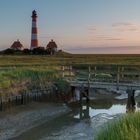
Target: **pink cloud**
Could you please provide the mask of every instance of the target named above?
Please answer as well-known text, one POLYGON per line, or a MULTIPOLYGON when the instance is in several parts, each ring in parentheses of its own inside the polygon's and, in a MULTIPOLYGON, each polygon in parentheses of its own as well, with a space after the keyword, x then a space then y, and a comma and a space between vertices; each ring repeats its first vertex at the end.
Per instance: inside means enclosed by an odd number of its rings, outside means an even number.
POLYGON ((118 30, 119 31, 138 31, 139 30, 139 26, 137 24, 129 22, 115 22, 117 23, 114 23, 113 22, 112 27, 118 30))

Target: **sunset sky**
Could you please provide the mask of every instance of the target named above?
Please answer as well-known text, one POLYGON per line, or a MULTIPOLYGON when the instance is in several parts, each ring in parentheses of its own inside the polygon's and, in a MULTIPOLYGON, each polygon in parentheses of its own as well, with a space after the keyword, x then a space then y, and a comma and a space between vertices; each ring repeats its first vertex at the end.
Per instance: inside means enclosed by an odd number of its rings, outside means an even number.
POLYGON ((54 39, 60 48, 73 53, 140 53, 140 0, 0 0, 0 50, 9 47, 15 40, 19 39, 24 46, 30 48, 31 32, 31 14, 32 10, 36 9, 38 13, 39 43, 40 46, 45 46, 52 39, 54 39))

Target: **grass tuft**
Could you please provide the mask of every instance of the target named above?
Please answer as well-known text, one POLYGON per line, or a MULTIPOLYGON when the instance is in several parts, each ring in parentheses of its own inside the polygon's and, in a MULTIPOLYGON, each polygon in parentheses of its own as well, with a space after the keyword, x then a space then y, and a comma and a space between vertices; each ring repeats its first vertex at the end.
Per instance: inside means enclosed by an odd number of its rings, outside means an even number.
POLYGON ((96 139, 97 140, 139 140, 140 138, 140 112, 139 112, 132 114, 128 114, 123 117, 122 118, 117 120, 114 122, 108 124, 105 128, 100 131, 96 139))

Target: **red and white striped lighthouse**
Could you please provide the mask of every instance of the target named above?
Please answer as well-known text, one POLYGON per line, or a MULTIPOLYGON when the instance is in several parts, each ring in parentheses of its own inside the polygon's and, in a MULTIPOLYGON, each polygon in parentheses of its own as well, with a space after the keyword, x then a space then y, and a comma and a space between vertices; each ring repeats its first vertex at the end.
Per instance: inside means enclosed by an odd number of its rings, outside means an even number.
POLYGON ((38 47, 38 35, 37 22, 37 12, 34 10, 32 13, 32 26, 31 39, 31 50, 38 47))

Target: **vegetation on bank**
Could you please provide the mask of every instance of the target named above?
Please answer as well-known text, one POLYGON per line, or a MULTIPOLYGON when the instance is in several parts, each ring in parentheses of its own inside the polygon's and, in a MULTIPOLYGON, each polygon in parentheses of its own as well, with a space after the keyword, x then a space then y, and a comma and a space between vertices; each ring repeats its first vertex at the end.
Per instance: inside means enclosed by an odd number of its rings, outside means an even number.
POLYGON ((128 114, 123 117, 122 118, 115 121, 111 123, 110 123, 100 132, 99 133, 96 139, 97 140, 139 140, 140 138, 140 112, 135 113, 129 114, 128 114))
POLYGON ((15 68, 11 67, 12 68, 5 69, 1 69, 0 72, 0 96, 7 98, 7 97, 20 94, 21 92, 26 90, 27 91, 34 90, 54 88, 55 85, 60 83, 61 87, 60 85, 57 90, 64 91, 65 88, 69 86, 67 82, 63 81, 61 78, 61 73, 59 73, 57 67, 39 67, 35 68, 31 67, 15 68))

